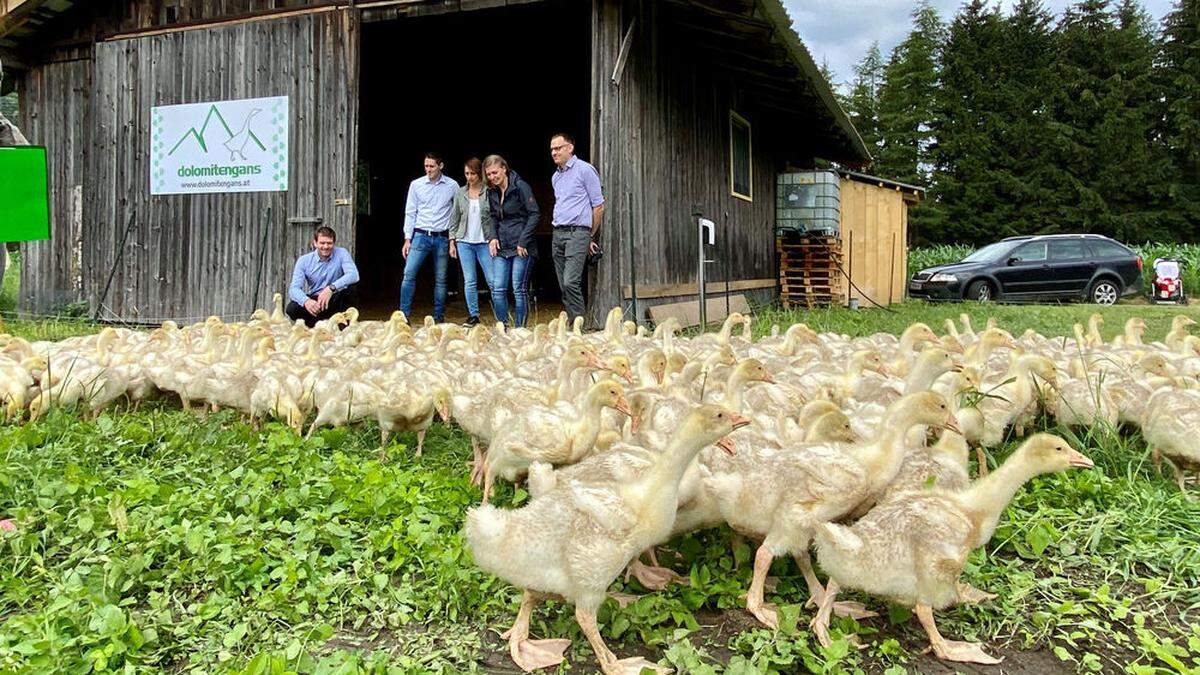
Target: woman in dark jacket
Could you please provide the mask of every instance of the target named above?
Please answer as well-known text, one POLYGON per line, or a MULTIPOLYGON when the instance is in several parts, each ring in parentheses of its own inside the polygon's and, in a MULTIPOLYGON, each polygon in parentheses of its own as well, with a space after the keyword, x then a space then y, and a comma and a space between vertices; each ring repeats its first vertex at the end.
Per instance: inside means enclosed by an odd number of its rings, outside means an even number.
POLYGON ((493 308, 499 320, 508 323, 508 292, 511 287, 515 301, 512 325, 516 327, 524 326, 528 311, 528 282, 535 250, 534 232, 540 217, 540 211, 530 187, 515 171, 510 171, 506 161, 500 155, 490 155, 483 161, 483 170, 488 182, 488 201, 495 228, 495 237, 489 243, 493 258, 493 308))

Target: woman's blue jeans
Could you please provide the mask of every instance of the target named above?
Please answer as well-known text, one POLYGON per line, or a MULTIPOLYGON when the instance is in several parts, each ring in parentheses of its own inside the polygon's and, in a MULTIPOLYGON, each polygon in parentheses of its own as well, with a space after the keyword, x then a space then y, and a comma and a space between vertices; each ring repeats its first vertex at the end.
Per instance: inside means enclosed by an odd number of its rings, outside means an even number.
POLYGON ((528 281, 533 262, 533 257, 521 257, 514 254, 509 257, 499 255, 493 259, 493 269, 494 273, 492 287, 493 307, 498 320, 508 323, 508 293, 511 288, 515 301, 513 327, 525 326, 528 310, 528 281))
MULTIPOLYGON (((483 269, 483 279, 489 289, 493 289, 493 258, 491 254, 487 243, 469 243, 458 241, 457 246, 457 254, 462 268, 464 280, 464 294, 469 316, 479 317, 478 282, 478 270, 483 269)), ((493 290, 493 308, 495 307, 494 294, 493 290)))

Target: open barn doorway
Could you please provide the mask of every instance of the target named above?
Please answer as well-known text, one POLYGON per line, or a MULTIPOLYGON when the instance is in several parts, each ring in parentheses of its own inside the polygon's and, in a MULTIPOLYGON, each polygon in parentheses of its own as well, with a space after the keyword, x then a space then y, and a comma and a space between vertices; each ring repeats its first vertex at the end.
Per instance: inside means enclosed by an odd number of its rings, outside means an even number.
MULTIPOLYGON (((530 320, 545 320, 562 308, 550 253, 551 178, 554 167, 549 154, 549 136, 560 129, 576 135, 578 155, 588 159, 591 82, 590 2, 552 1, 432 16, 403 18, 364 24, 362 44, 356 259, 361 272, 360 301, 367 318, 384 317, 398 306, 404 261, 401 255, 405 201, 410 181, 422 175, 423 153, 433 149, 445 157, 445 173, 461 185, 465 159, 499 153, 531 185, 543 212, 538 231, 539 253, 531 280, 539 317, 531 313, 530 320)), ((456 260, 450 260, 448 321, 465 320, 461 268, 456 260)), ((432 312, 433 265, 428 261, 418 280, 413 313, 419 317, 432 312)), ((481 278, 481 319, 492 321, 490 303, 481 278)))

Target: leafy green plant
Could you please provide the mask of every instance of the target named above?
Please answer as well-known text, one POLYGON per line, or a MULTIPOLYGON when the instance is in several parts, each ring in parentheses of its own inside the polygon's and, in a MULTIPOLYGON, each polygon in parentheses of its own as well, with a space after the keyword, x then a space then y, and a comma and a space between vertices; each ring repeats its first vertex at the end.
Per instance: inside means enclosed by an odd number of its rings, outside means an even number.
MULTIPOLYGON (((434 426, 420 460, 411 457, 412 436, 400 436, 385 465, 377 461, 378 430, 371 425, 325 430, 306 441, 276 423, 254 431, 228 412, 200 417, 159 401, 135 413, 113 410, 90 422, 58 410, 35 423, 0 427, 0 518, 13 518, 17 531, 0 534, 0 673, 66 672, 419 673, 486 672, 506 663, 506 647, 496 634, 513 621, 518 593, 474 567, 458 533, 464 513, 480 496, 467 479, 468 439, 458 429, 434 426)), ((1141 434, 1133 430, 1051 429, 1093 458, 1096 469, 1037 478, 1017 495, 988 544, 968 559, 964 580, 999 596, 994 601, 939 612, 939 624, 948 638, 981 640, 995 647, 1054 653, 1064 668, 1085 672, 1194 672, 1200 665, 1200 557, 1196 552, 1200 507, 1184 500, 1171 480, 1152 470, 1141 434)), ((823 650, 808 631, 805 584, 793 560, 779 559, 772 566, 770 600, 780 605, 781 631, 760 630, 743 610, 756 542, 738 542, 726 527, 680 537, 659 548, 660 561, 689 576, 689 584, 650 594, 633 579, 610 590, 641 596, 624 609, 609 601, 600 608, 601 631, 620 655, 641 650, 685 673, 921 672, 924 635, 906 610, 858 596, 886 616, 866 621, 834 620, 832 648, 823 650)), ((882 331, 897 333, 917 319, 935 327, 965 310, 980 324, 990 315, 1015 334, 1032 327, 1048 335, 1065 335, 1094 308, 956 306, 945 308, 913 303, 888 311, 764 312, 754 327, 762 335, 775 322, 805 321, 818 330, 859 335, 882 331)), ((571 638, 570 664, 589 668, 593 658, 567 607, 550 601, 534 613, 534 635, 571 638)), ((1160 339, 1175 311, 1143 306, 1102 309, 1109 337, 1129 315, 1147 319, 1149 340, 1160 339)), ((505 485, 495 499, 502 505, 516 503, 519 494, 505 485)), ((994 450, 1000 461, 1015 447, 1015 441, 994 450)))

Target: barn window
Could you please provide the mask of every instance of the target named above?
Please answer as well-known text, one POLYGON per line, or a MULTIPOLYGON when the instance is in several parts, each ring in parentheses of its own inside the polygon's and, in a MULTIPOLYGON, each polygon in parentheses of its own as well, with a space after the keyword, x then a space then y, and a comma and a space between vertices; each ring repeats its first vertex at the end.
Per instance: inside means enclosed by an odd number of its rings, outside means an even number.
POLYGON ((731 161, 730 170, 731 192, 734 196, 748 201, 752 201, 752 151, 751 128, 749 121, 735 112, 730 110, 730 139, 731 161))
POLYGON ((178 0, 174 0, 169 2, 163 7, 165 24, 173 24, 178 23, 180 19, 179 12, 179 4, 178 0))

